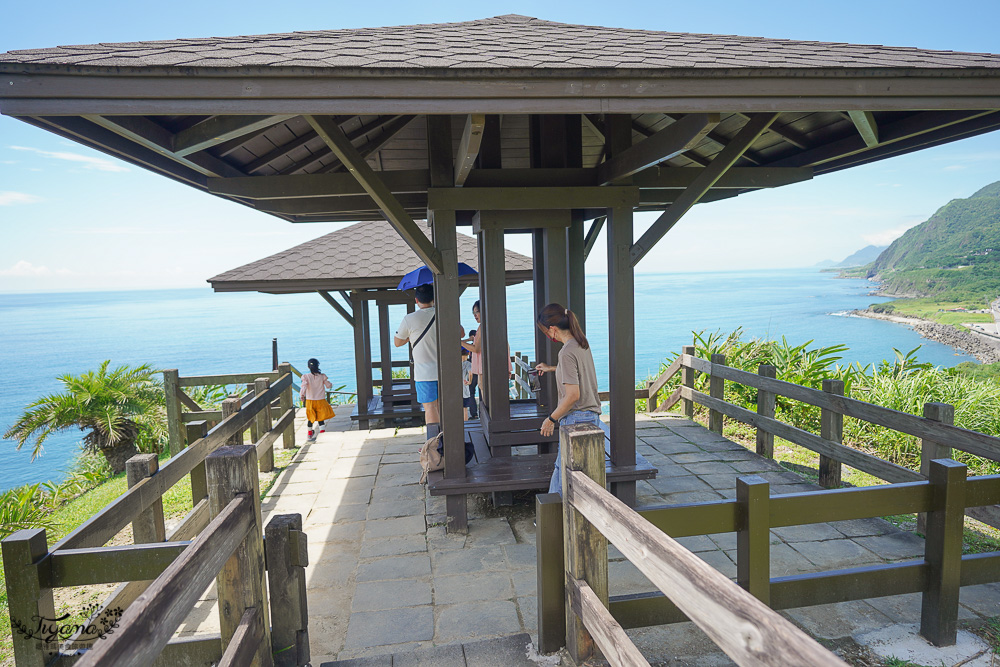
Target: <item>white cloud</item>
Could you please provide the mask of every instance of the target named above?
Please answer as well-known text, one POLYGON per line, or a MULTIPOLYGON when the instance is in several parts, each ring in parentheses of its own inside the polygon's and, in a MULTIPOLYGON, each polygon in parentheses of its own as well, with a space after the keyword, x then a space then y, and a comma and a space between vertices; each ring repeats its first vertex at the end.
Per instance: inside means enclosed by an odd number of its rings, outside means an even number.
POLYGON ((0 270, 0 275, 5 276, 32 277, 62 275, 67 275, 72 274, 68 269, 60 269, 52 270, 45 266, 41 265, 37 266, 25 260, 21 260, 14 264, 11 268, 0 270))
POLYGON ((42 201, 42 198, 30 194, 11 191, 0 191, 0 206, 5 206, 17 204, 27 204, 36 203, 42 201))
POLYGON ((109 172, 127 172, 131 170, 113 161, 93 156, 89 156, 70 152, 58 152, 46 151, 30 147, 16 146, 9 146, 10 149, 15 150, 32 152, 47 158, 77 163, 88 169, 109 172))
POLYGON ((886 246, 898 238, 913 225, 908 225, 869 234, 862 235, 862 238, 869 244, 877 246, 886 246))

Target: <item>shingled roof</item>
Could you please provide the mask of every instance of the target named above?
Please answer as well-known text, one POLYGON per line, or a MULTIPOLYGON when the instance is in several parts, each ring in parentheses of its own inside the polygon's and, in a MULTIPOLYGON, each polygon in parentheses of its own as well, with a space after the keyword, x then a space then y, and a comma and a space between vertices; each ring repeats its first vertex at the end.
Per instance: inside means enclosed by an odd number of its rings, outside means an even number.
POLYGON ((421 70, 445 68, 558 69, 810 68, 1000 68, 999 55, 923 50, 911 48, 720 35, 680 33, 567 24, 512 14, 465 22, 369 28, 312 31, 265 35, 83 45, 15 51, 0 55, 0 72, 4 63, 121 68, 189 67, 208 68, 305 68, 421 70))
MULTIPOLYGON (((394 288, 405 274, 424 264, 386 221, 369 221, 352 225, 283 251, 212 277, 208 281, 216 292, 255 291, 271 293, 290 293, 335 290, 394 288)), ((507 282, 511 284, 530 280, 532 275, 532 259, 507 249, 505 255, 507 282)), ((457 236, 458 260, 479 271, 477 240, 460 232, 457 236)), ((462 277, 462 283, 476 284, 477 276, 462 277)), ((429 230, 427 223, 417 223, 426 235, 429 230)))

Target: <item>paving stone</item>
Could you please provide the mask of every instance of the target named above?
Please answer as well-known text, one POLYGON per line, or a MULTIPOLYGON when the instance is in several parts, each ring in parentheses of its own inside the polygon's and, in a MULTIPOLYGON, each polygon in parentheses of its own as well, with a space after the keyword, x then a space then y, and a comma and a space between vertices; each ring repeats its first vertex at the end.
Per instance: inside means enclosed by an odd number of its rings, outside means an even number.
POLYGON ((358 564, 356 578, 358 582, 369 581, 405 579, 431 575, 430 558, 425 554, 391 557, 384 557, 370 562, 358 564))
POLYGON ((427 552, 426 538, 422 535, 407 535, 396 537, 370 540, 366 540, 361 544, 360 558, 365 559, 387 556, 401 555, 410 553, 427 552))
POLYGON ((817 567, 801 554, 790 546, 781 542, 770 545, 770 577, 777 577, 792 576, 819 571, 817 567))
POLYGON ((694 536, 683 537, 677 539, 678 543, 690 551, 697 553, 698 552, 718 549, 718 545, 713 542, 707 535, 696 535, 694 536))
POLYGON ((777 495, 794 494, 814 492, 824 490, 817 485, 803 482, 792 484, 781 484, 771 485, 770 490, 771 495, 777 495))
POLYGON ((960 588, 960 603, 977 614, 990 618, 1000 616, 1000 583, 991 583, 960 588))
MULTIPOLYGON (((724 653, 699 629, 693 623, 686 622, 675 624, 629 629, 626 633, 643 655, 654 664, 678 665, 685 667, 692 665, 694 660, 712 657, 716 659, 723 658, 727 659, 724 653)), ((730 661, 717 664, 734 664, 730 661)))
POLYGON ((503 549, 506 555, 508 567, 512 569, 529 569, 534 570, 537 565, 537 558, 535 545, 525 544, 504 545, 503 549))
POLYGON ((532 596, 537 595, 537 572, 534 570, 521 570, 510 573, 516 596, 532 596))
POLYGON ((376 487, 371 491, 371 502, 383 502, 412 499, 418 499, 423 500, 426 496, 426 490, 424 486, 418 484, 410 485, 382 487, 376 487))
POLYGON ((895 664, 916 665, 962 665, 966 667, 992 667, 995 663, 990 646, 984 639, 970 632, 963 630, 958 631, 955 644, 947 647, 935 647, 919 634, 919 624, 897 624, 856 635, 852 639, 865 646, 877 656, 887 659, 892 658, 896 660, 895 664))
POLYGON ((700 450, 694 452, 677 454, 670 457, 674 463, 683 464, 687 464, 707 462, 711 462, 720 460, 720 455, 713 453, 704 452, 700 450))
POLYGON ((468 643, 464 646, 465 655, 468 665, 478 667, 537 667, 537 663, 527 659, 527 646, 532 641, 529 635, 521 633, 516 635, 478 642, 468 643))
POLYGON ((370 520, 364 522, 364 533, 365 539, 375 539, 387 537, 418 534, 425 533, 426 526, 423 514, 415 516, 370 520))
POLYGON ((714 491, 698 491, 696 492, 689 492, 669 494, 665 494, 665 502, 672 505, 679 504, 686 504, 708 502, 719 500, 724 497, 719 493, 714 491))
POLYGON ((768 482, 773 486, 785 484, 797 484, 802 482, 802 478, 795 473, 784 471, 764 471, 757 474, 768 482))
POLYGON ((431 553, 435 575, 462 574, 477 573, 485 571, 506 570, 506 563, 502 550, 498 547, 482 547, 431 553))
POLYGON ((609 595, 622 595, 654 591, 658 590, 638 569, 634 564, 627 560, 611 562, 608 566, 609 578, 609 595))
POLYGON ((711 487, 695 475, 691 474, 690 475, 669 477, 661 479, 655 478, 647 481, 659 494, 672 494, 695 491, 711 491, 711 487))
POLYGON ((709 535, 708 538, 720 548, 726 550, 737 549, 737 536, 735 532, 728 532, 726 533, 720 533, 709 535))
POLYGON ((864 601, 841 602, 787 610, 783 612, 797 624, 815 637, 822 639, 836 639, 887 626, 891 623, 891 619, 864 601))
POLYGON ((371 498, 371 489, 358 489, 340 492, 339 494, 332 494, 326 493, 326 487, 317 495, 313 505, 313 509, 335 507, 341 505, 362 505, 367 506, 371 498))
POLYGON ((516 602, 522 621, 523 626, 525 631, 531 634, 534 639, 534 644, 538 646, 537 637, 537 614, 538 602, 537 597, 533 596, 527 597, 517 597, 516 602))
POLYGON ((354 658, 325 662, 320 662, 320 667, 393 667, 393 662, 391 653, 386 655, 373 656, 358 658, 354 658))
POLYGON ((325 480, 305 481, 296 481, 288 481, 274 484, 268 492, 269 497, 285 497, 297 495, 314 495, 319 493, 325 483, 325 480))
POLYGON ((513 634, 522 631, 515 604, 510 601, 484 601, 458 604, 444 607, 439 612, 434 640, 437 644, 513 634))
POLYGON ((462 644, 452 644, 454 645, 436 646, 414 651, 395 653, 393 656, 392 667, 466 667, 467 664, 462 644))
POLYGON ((887 535, 855 538, 854 541, 877 554, 881 557, 888 560, 898 560, 923 557, 926 541, 910 532, 895 532, 887 535))
POLYGON ((481 547, 517 544, 509 523, 506 518, 499 518, 481 519, 474 521, 470 521, 466 545, 470 547, 481 547))
POLYGON ((749 474, 759 472, 771 472, 782 470, 777 464, 760 457, 756 457, 745 461, 730 461, 729 465, 733 467, 738 473, 745 474, 749 474))
POLYGON ((434 603, 437 605, 484 600, 507 599, 514 597, 510 576, 506 571, 498 572, 484 572, 478 573, 473 576, 465 574, 457 575, 435 576, 433 580, 434 594, 434 603))
MULTIPOLYGON (((921 618, 922 597, 921 593, 906 594, 875 598, 864 600, 870 605, 890 618, 895 623, 919 623, 921 618)), ((978 619, 977 615, 960 605, 958 620, 967 620, 978 619)), ((994 597, 994 603, 1000 606, 1000 598, 994 597)))
POLYGON ((423 499, 408 499, 406 500, 400 500, 380 501, 372 502, 368 508, 367 519, 377 519, 403 517, 417 515, 425 512, 425 504, 423 499))
POLYGON ((352 544, 360 542, 364 530, 365 522, 359 522, 320 524, 312 524, 307 532, 309 544, 331 542, 342 544, 352 544))
POLYGON ((771 530, 772 535, 777 537, 786 542, 792 543, 801 542, 839 539, 843 539, 843 534, 828 524, 824 523, 793 526, 779 527, 771 530))
POLYGON ((729 557, 725 551, 719 550, 714 551, 709 551, 699 552, 697 556, 727 577, 732 578, 736 577, 736 566, 734 561, 729 557))
POLYGON ((367 612, 358 612, 351 615, 345 642, 345 649, 355 649, 407 642, 430 640, 434 637, 434 614, 431 606, 423 606, 391 610, 367 612))
POLYGON ((304 531, 309 534, 311 525, 317 525, 346 522, 363 522, 366 517, 367 509, 366 505, 356 505, 343 505, 328 507, 313 508, 304 521, 304 531))
POLYGON ((292 469, 286 468, 280 475, 275 484, 279 488, 288 484, 314 482, 321 482, 325 480, 326 476, 325 471, 314 468, 297 468, 292 469))
POLYGON ((357 570, 357 558, 352 554, 346 555, 339 553, 320 552, 319 557, 314 560, 312 546, 310 544, 310 564, 305 571, 307 588, 323 588, 342 587, 350 584, 357 570))
POLYGON ((464 548, 466 539, 466 535, 447 533, 444 525, 435 525, 429 522, 426 532, 427 543, 429 551, 434 552, 439 552, 459 550, 464 548))
POLYGON ((412 579, 410 580, 379 581, 373 582, 359 582, 356 586, 351 602, 352 612, 363 611, 373 611, 432 604, 433 600, 431 583, 412 579))
POLYGON ((850 540, 843 539, 817 542, 796 542, 791 546, 802 554, 821 570, 828 570, 849 568, 867 564, 884 562, 877 555, 850 540))
POLYGON ((328 478, 333 479, 363 477, 375 475, 379 470, 379 464, 377 463, 362 465, 357 464, 350 460, 346 460, 331 467, 328 478))
POLYGON ((328 479, 323 487, 321 491, 321 495, 331 495, 336 498, 341 497, 345 492, 370 490, 374 486, 375 478, 373 475, 368 477, 356 477, 341 479, 328 479))
POLYGON ((896 532, 897 528, 885 520, 878 518, 869 518, 867 519, 860 519, 830 522, 830 524, 843 534, 849 537, 856 537, 877 535, 881 535, 896 532))
POLYGON ((699 478, 712 489, 718 492, 730 490, 735 490, 739 475, 734 470, 728 473, 722 474, 699 475, 699 478))
POLYGON ((379 469, 376 481, 376 486, 383 486, 390 485, 395 486, 409 484, 417 484, 422 474, 422 470, 419 463, 399 463, 382 465, 379 469))

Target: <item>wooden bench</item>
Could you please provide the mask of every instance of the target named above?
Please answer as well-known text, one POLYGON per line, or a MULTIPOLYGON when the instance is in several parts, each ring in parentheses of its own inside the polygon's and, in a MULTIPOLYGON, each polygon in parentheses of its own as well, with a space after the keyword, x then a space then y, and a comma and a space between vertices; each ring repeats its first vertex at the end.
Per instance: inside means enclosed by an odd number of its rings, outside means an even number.
MULTIPOLYGON (((428 477, 428 485, 431 495, 445 495, 537 489, 547 489, 555 466, 556 454, 541 454, 502 456, 493 457, 484 434, 476 422, 466 422, 466 441, 472 443, 476 453, 475 459, 466 468, 466 477, 444 479, 442 471, 431 472, 428 477)), ((617 466, 611 463, 609 456, 610 442, 607 425, 602 423, 605 433, 606 473, 608 482, 613 483, 654 478, 659 471, 637 452, 635 465, 617 466)))

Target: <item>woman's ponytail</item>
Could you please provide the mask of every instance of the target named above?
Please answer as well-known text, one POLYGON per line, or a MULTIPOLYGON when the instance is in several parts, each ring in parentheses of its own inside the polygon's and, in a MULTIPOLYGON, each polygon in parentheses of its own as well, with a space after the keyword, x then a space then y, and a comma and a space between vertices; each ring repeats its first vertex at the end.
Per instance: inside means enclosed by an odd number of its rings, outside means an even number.
POLYGON ((545 306, 538 315, 537 324, 544 329, 553 326, 570 333, 582 349, 589 349, 589 342, 584 333, 577 317, 572 311, 559 304, 552 303, 545 306))

